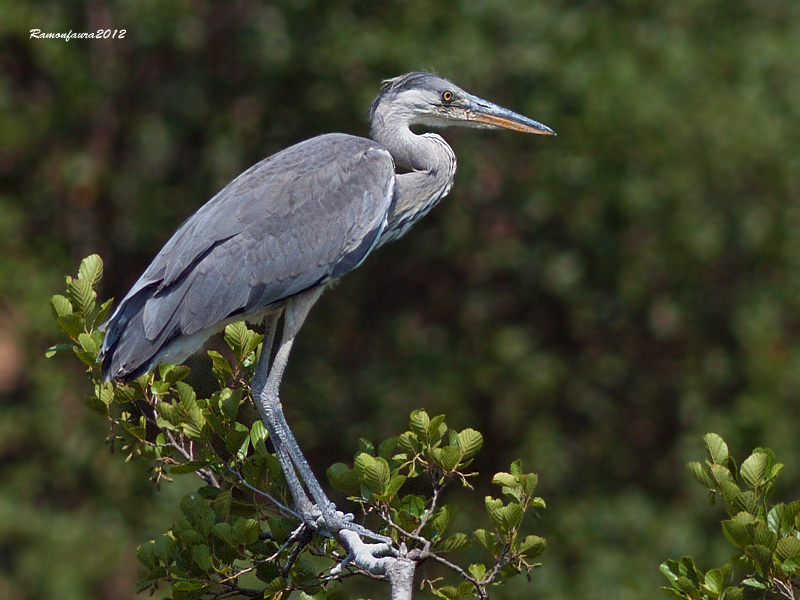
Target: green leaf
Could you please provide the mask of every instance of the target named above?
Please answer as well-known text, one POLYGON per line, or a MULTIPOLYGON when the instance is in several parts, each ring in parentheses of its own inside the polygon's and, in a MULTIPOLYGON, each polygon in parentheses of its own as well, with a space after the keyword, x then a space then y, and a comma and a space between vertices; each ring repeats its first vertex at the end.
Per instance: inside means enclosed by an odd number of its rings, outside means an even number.
POLYGON ((444 586, 432 590, 435 595, 446 600, 457 600, 461 597, 458 588, 451 586, 444 586))
POLYGON ((716 596, 721 594, 730 579, 730 569, 726 572, 720 569, 712 569, 707 572, 704 579, 704 584, 705 588, 716 596))
POLYGON ((534 559, 543 553, 546 548, 546 540, 540 536, 532 535, 528 535, 519 546, 520 551, 527 559, 534 559))
POLYGON ((378 456, 383 458, 388 461, 389 461, 394 453, 396 446, 397 448, 398 439, 396 436, 392 436, 383 441, 380 445, 377 454, 378 456))
POLYGON ((224 541, 232 546, 236 546, 237 543, 234 537, 232 528, 230 524, 226 522, 218 522, 213 525, 211 532, 224 541))
POLYGON ((472 577, 479 581, 482 581, 485 575, 486 571, 486 566, 483 564, 477 563, 479 564, 471 564, 468 570, 472 577))
POLYGON ((468 538, 464 533, 457 533, 436 544, 436 550, 442 552, 456 552, 465 549, 471 545, 468 538))
POLYGON ((359 478, 354 470, 349 468, 343 463, 339 462, 332 465, 328 468, 327 473, 329 481, 334 488, 352 496, 358 495, 360 490, 359 478))
POLYGON ((410 494, 401 498, 401 510, 406 512, 413 517, 420 519, 426 510, 426 501, 421 497, 416 495, 410 494))
POLYGON ((93 254, 83 259, 79 267, 78 276, 79 280, 86 280, 91 287, 95 287, 99 282, 103 275, 103 262, 100 256, 96 254, 93 254))
POLYGON ((243 396, 242 390, 232 390, 226 387, 219 392, 218 400, 220 408, 225 418, 231 421, 235 421, 238 415, 239 408, 241 404, 243 396))
POLYGON ((762 522, 758 522, 754 527, 755 531, 754 530, 753 540, 756 545, 761 545, 766 547, 771 551, 775 550, 777 542, 777 536, 768 529, 762 522))
POLYGON ((778 557, 781 562, 795 557, 800 556, 800 541, 794 536, 786 536, 777 540, 775 551, 776 556, 778 557))
POLYGON ((500 472, 495 474, 492 480, 493 485, 494 484, 513 488, 519 486, 519 483, 516 477, 515 477, 509 473, 504 472, 500 472))
POLYGON ((168 534, 163 534, 156 538, 153 543, 153 551, 155 556, 160 562, 165 563, 170 561, 176 544, 175 539, 168 534))
POLYGON ((152 569, 159 564, 154 552, 154 542, 150 541, 137 547, 137 557, 140 563, 148 569, 152 569))
POLYGON ((767 522, 771 531, 777 534, 783 534, 788 533, 796 529, 795 524, 795 520, 800 512, 800 501, 794 501, 787 504, 777 504, 770 510, 767 516, 767 522))
POLYGON ((742 550, 753 542, 752 537, 745 525, 739 521, 731 519, 733 520, 724 520, 721 525, 723 533, 728 540, 734 545, 742 550))
POLYGON ((495 546, 497 542, 496 534, 487 531, 483 529, 477 529, 473 534, 476 540, 490 552, 494 552, 495 546))
POLYGON ((172 583, 173 591, 178 592, 189 592, 198 590, 202 589, 207 585, 203 582, 199 581, 179 580, 172 583))
POLYGON ((237 455, 241 449, 242 446, 246 441, 249 445, 249 438, 250 432, 248 428, 241 423, 236 422, 228 432, 225 438, 225 445, 226 449, 230 454, 237 455))
POLYGON ((210 571, 213 567, 210 550, 208 546, 204 544, 200 544, 198 545, 192 546, 192 559, 194 563, 204 571, 210 571))
POLYGON ((104 382, 96 385, 95 388, 95 394, 106 406, 110 406, 114 399, 114 389, 113 385, 109 382, 104 382))
POLYGON ((740 470, 740 474, 745 483, 750 487, 755 489, 765 483, 765 476, 767 469, 771 467, 769 455, 764 452, 753 452, 741 465, 740 470))
POLYGON ((196 471, 209 465, 208 461, 200 460, 195 461, 190 461, 183 464, 175 465, 170 466, 170 473, 175 475, 191 473, 196 472, 196 471))
POLYGON ((231 379, 233 372, 230 362, 218 352, 212 350, 207 352, 212 361, 212 372, 215 378, 223 385, 231 379))
POLYGON ((438 415, 431 419, 426 429, 427 436, 431 444, 434 444, 438 442, 447 430, 447 426, 444 423, 445 415, 438 415))
POLYGON ((425 410, 416 410, 411 413, 410 418, 409 427, 411 431, 421 438, 426 438, 427 434, 427 429, 430 423, 429 416, 425 410))
POLYGON ((238 518, 232 527, 232 531, 234 538, 240 544, 247 546, 251 545, 257 542, 259 538, 260 528, 258 523, 255 519, 249 518, 238 518))
POLYGON ((716 484, 710 475, 707 467, 699 462, 691 462, 686 465, 693 477, 702 485, 712 490, 716 489, 716 484))
POLYGON ((431 455, 436 465, 440 467, 443 471, 449 472, 454 470, 460 462, 462 455, 458 447, 451 446, 447 446, 442 448, 435 448, 431 450, 431 455))
POLYGON ((91 336, 86 333, 80 333, 78 336, 78 341, 83 350, 88 353, 95 356, 99 353, 99 347, 96 342, 91 336))
POLYGON ((85 317, 91 313, 95 307, 96 292, 92 289, 91 284, 88 280, 82 279, 73 279, 71 278, 67 285, 67 294, 69 299, 72 304, 74 311, 77 315, 85 317))
POLYGON ((671 583, 676 583, 679 575, 679 565, 676 561, 672 560, 664 561, 660 566, 660 571, 668 578, 671 583))
POLYGON ((71 338, 76 338, 78 334, 84 331, 84 322, 78 315, 72 314, 62 316, 58 316, 56 320, 59 327, 65 334, 71 338))
POLYGON ((376 460, 374 456, 366 452, 360 452, 356 457, 354 461, 354 469, 357 474, 359 478, 363 479, 367 468, 376 460))
POLYGON ((213 510, 209 503, 196 494, 191 494, 182 499, 180 505, 182 511, 189 521, 197 530, 203 534, 209 534, 216 520, 213 510))
POLYGON ((403 452, 410 454, 419 454, 421 450, 421 445, 417 436, 411 432, 405 432, 397 439, 397 447, 403 452))
POLYGON ((366 468, 364 472, 364 482, 371 491, 376 494, 384 494, 389 483, 390 477, 390 470, 387 462, 381 458, 375 458, 366 468))
POLYGON ((468 460, 475 456, 482 446, 483 442, 483 437, 481 433, 468 427, 457 434, 457 444, 463 455, 462 460, 468 460))
POLYGON ((189 410, 197 405, 196 400, 196 393, 192 387, 184 382, 180 381, 175 384, 175 388, 178 402, 179 402, 183 410, 188 412, 189 410))
POLYGON ((737 511, 745 511, 754 516, 757 516, 761 507, 757 494, 750 489, 736 495, 733 505, 737 511))
POLYGON ((455 511, 450 505, 443 505, 433 516, 430 522, 435 532, 440 534, 445 531, 454 515, 455 511))
POLYGON ((766 546, 754 544, 746 547, 745 552, 748 557, 752 559, 755 564, 763 569, 763 573, 765 574, 769 573, 772 567, 772 553, 766 546))
POLYGON ((728 450, 728 446, 720 436, 714 433, 707 433, 704 437, 705 443, 713 463, 719 465, 723 464, 727 460, 729 455, 728 450))
POLYGON ((108 416, 109 412, 109 407, 96 395, 91 395, 87 400, 87 406, 92 410, 104 416, 108 416))
POLYGON ((523 514, 522 506, 516 502, 510 502, 503 510, 503 521, 504 529, 509 530, 519 526, 522 520, 523 514))
POLYGON ((406 476, 397 474, 392 476, 387 487, 386 492, 390 497, 394 497, 399 491, 407 479, 406 476))
POLYGON ((169 385, 173 385, 178 382, 183 380, 190 374, 191 370, 190 368, 184 365, 176 365, 164 364, 159 367, 159 373, 162 380, 169 385))
POLYGON ((61 317, 73 314, 73 308, 71 303, 66 297, 56 294, 51 299, 51 303, 56 317, 61 317))
POLYGON ((67 351, 71 351, 75 349, 74 345, 70 343, 60 343, 49 347, 45 353, 46 358, 50 358, 54 356, 54 355, 58 353, 67 351))
POLYGON ((364 438, 359 438, 359 452, 365 453, 371 456, 375 457, 375 451, 373 443, 371 441, 364 438))
POLYGON ((245 358, 242 354, 248 343, 250 334, 246 324, 242 321, 228 324, 225 328, 224 338, 226 343, 234 353, 237 360, 240 361, 245 358))
POLYGON ((535 489, 538 484, 538 475, 535 473, 528 473, 520 476, 520 483, 526 496, 530 497, 534 493, 535 489))
POLYGON ((676 581, 674 585, 680 590, 687 594, 693 598, 699 598, 698 589, 694 582, 688 578, 684 576, 679 576, 676 581))
MULTIPOLYGON (((170 403, 161 401, 156 403, 155 407, 160 417, 169 424, 175 426, 179 425, 181 421, 177 408, 170 403)), ((163 426, 160 422, 158 426, 163 426)))
POLYGON ((261 420, 257 420, 253 422, 250 431, 250 437, 252 446, 255 448, 260 445, 263 446, 265 441, 268 437, 268 433, 262 421, 261 420))
POLYGON ((146 440, 146 428, 143 426, 136 426, 124 421, 123 420, 122 426, 129 434, 138 439, 142 441, 146 440))
POLYGON ((502 528, 505 514, 503 510, 503 502, 499 499, 495 499, 490 496, 485 496, 485 505, 491 521, 495 527, 499 529, 502 528))
POLYGON ((282 577, 277 577, 269 582, 263 593, 263 597, 266 598, 277 596, 278 593, 286 589, 287 585, 287 581, 282 577))
POLYGON ((113 306, 113 298, 111 298, 102 303, 94 319, 94 323, 104 323, 107 319, 110 313, 113 306))

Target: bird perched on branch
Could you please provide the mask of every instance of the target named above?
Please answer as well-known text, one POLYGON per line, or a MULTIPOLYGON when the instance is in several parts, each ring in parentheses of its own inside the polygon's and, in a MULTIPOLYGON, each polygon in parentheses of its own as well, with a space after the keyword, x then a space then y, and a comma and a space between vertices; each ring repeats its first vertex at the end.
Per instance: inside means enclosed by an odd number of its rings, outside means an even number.
POLYGON ((266 321, 264 344, 251 389, 294 498, 297 512, 313 529, 336 537, 342 532, 389 541, 352 522, 352 517, 339 512, 321 489, 283 417, 278 390, 293 342, 309 311, 328 284, 360 265, 374 249, 403 235, 451 190, 456 170, 456 154, 439 134, 411 132, 411 125, 436 127, 457 126, 515 130, 526 133, 551 135, 555 132, 542 124, 470 94, 446 79, 422 71, 387 80, 371 108, 371 139, 338 133, 323 135, 301 142, 265 159, 243 172, 194 214, 173 235, 120 304, 106 326, 106 336, 101 350, 102 372, 106 380, 128 381, 153 369, 161 363, 180 363, 200 348, 208 337, 236 320, 266 321), (280 321, 280 341, 275 345, 280 321))

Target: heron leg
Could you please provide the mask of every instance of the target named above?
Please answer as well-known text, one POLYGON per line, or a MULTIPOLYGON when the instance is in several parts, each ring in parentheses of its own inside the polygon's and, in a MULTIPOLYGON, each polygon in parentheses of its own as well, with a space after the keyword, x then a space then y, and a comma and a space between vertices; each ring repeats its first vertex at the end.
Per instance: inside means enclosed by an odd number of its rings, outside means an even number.
MULTIPOLYGON (((323 291, 320 287, 287 299, 284 310, 284 324, 282 338, 271 366, 268 366, 269 354, 264 345, 253 386, 253 396, 268 432, 298 508, 305 520, 318 527, 320 516, 329 531, 336 532, 344 529, 385 542, 390 543, 391 539, 376 534, 352 521, 353 516, 341 513, 327 497, 299 447, 285 419, 278 393, 280 384, 295 337, 311 308, 323 291), (310 501, 297 475, 298 471, 300 478, 305 484, 314 502, 310 501)), ((276 318, 268 323, 265 342, 274 339, 276 318)))
POLYGON ((312 306, 322 293, 321 287, 287 300, 284 308, 274 312, 268 316, 261 356, 252 384, 253 396, 268 432, 298 509, 307 520, 314 520, 318 517, 335 512, 335 507, 322 490, 301 451, 285 419, 278 393, 280 384, 295 337, 312 306), (270 360, 277 329, 277 323, 282 313, 284 317, 283 335, 274 359, 270 360), (311 493, 314 503, 308 497, 298 476, 297 470, 311 493))
MULTIPOLYGON (((276 454, 282 467, 289 488, 295 501, 295 505, 302 515, 309 515, 315 512, 315 506, 309 499, 292 465, 292 461, 283 444, 280 437, 264 415, 264 412, 259 404, 259 409, 273 445, 276 454)), ((253 390, 259 390, 252 396, 260 398, 271 371, 270 366, 272 350, 274 345, 278 322, 283 312, 282 308, 269 314, 266 320, 265 333, 260 358, 251 386, 253 390)))

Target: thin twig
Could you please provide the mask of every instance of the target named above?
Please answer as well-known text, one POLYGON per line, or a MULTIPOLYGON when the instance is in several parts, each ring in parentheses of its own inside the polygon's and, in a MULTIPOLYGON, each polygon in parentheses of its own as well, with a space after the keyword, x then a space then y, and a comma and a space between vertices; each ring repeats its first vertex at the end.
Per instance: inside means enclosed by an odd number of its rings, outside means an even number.
POLYGON ((298 520, 302 521, 301 515, 295 511, 289 508, 280 502, 270 494, 248 483, 241 474, 241 473, 227 465, 228 471, 233 475, 242 486, 259 495, 269 500, 279 512, 283 513, 283 516, 292 517, 298 520))
POLYGON ((485 586, 492 582, 489 580, 479 581, 462 568, 456 564, 435 553, 427 551, 423 552, 421 550, 417 556, 418 560, 424 560, 429 558, 446 566, 455 572, 475 587, 481 599, 488 599, 488 595, 485 590, 485 586))
POLYGON ((414 535, 419 535, 424 527, 425 527, 435 511, 437 504, 440 491, 445 487, 446 483, 441 486, 439 486, 434 478, 432 478, 432 483, 433 493, 430 507, 423 515, 418 526, 414 531, 414 535))
POLYGON ((300 532, 296 539, 298 543, 287 558, 286 563, 281 571, 281 575, 287 579, 292 566, 297 559, 300 553, 310 542, 313 536, 312 531, 304 523, 299 528, 300 532))

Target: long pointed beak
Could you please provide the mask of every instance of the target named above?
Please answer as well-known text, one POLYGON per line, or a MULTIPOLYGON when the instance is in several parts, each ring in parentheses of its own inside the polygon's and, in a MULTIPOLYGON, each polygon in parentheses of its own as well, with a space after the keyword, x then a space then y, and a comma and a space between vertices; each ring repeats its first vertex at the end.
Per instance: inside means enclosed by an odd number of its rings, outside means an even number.
POLYGON ((470 95, 464 107, 466 120, 478 127, 482 126, 506 129, 526 133, 544 135, 557 135, 552 129, 536 121, 475 96, 470 95))

